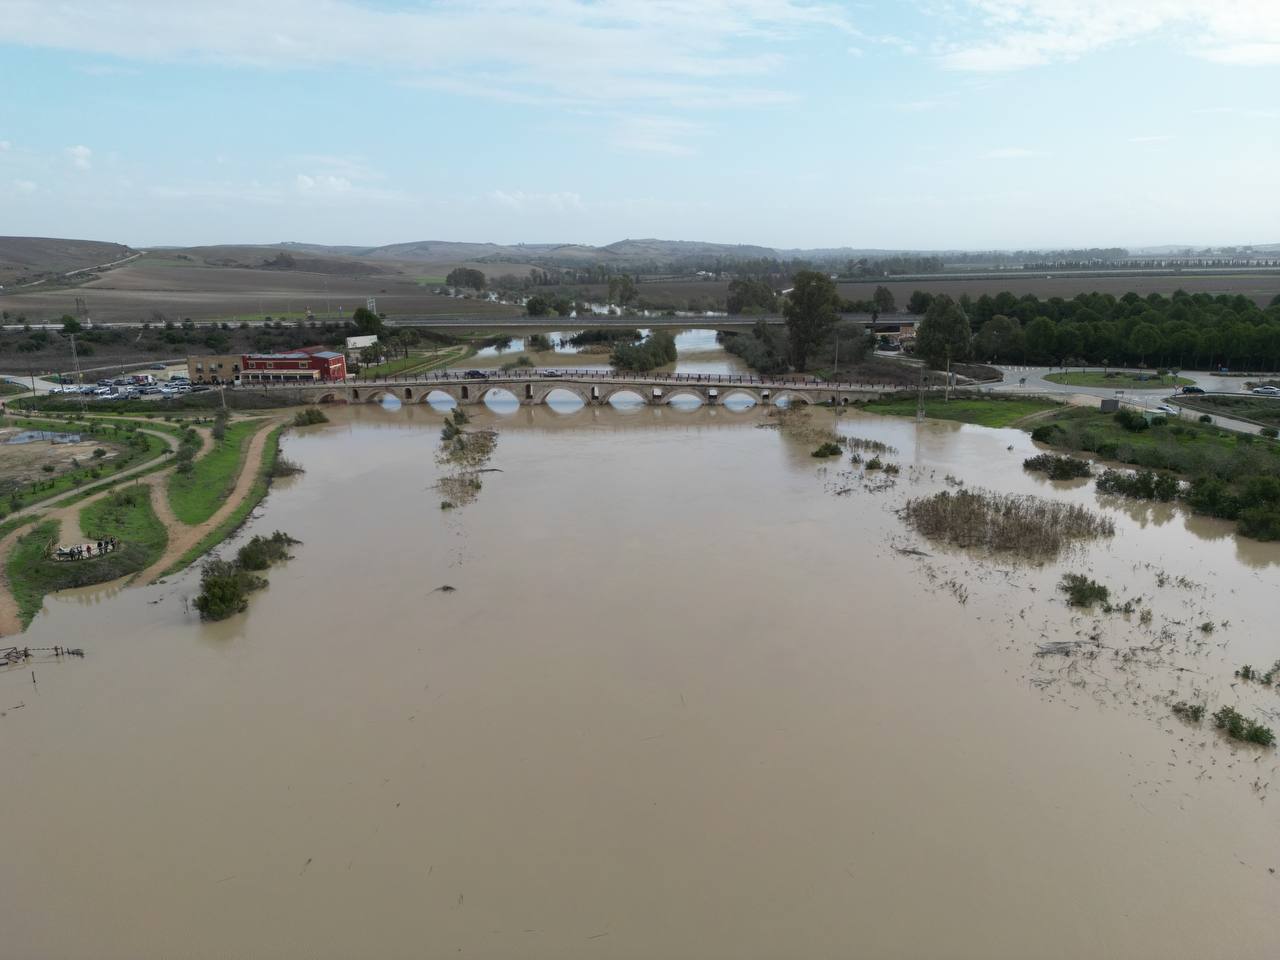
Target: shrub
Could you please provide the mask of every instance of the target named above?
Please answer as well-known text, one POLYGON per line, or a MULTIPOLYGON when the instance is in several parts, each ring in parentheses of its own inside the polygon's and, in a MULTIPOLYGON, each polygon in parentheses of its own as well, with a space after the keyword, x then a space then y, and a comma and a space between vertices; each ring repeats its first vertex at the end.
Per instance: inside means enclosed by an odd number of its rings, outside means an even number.
POLYGON ((1035 428, 1031 433, 1031 437, 1033 441, 1044 443, 1052 443, 1056 435, 1064 433, 1063 429, 1058 424, 1044 424, 1035 428))
POLYGON ((1207 414, 1201 414, 1198 418, 1198 422, 1205 424, 1210 424, 1213 422, 1211 416, 1207 414))
POLYGON ((1070 573, 1065 575, 1059 585, 1059 589, 1067 593, 1069 605, 1080 607, 1091 607, 1096 603, 1107 603, 1110 589, 1081 574, 1070 573))
POLYGON ((865 463, 865 468, 868 470, 880 470, 883 466, 883 462, 879 456, 875 456, 865 463))
POLYGON ((1123 471, 1107 469, 1097 479, 1097 488, 1100 492, 1116 494, 1138 499, 1152 499, 1167 502, 1173 500, 1178 494, 1179 484, 1176 478, 1168 474, 1159 474, 1146 470, 1130 473, 1123 471))
POLYGON ((1277 439, 1280 435, 1280 430, 1275 427, 1265 427, 1260 430, 1260 435, 1265 438, 1272 439, 1277 439))
POLYGON ((1051 480, 1064 480, 1091 476, 1091 465, 1086 461, 1068 456, 1058 456, 1050 454, 1041 454, 1024 460, 1024 469, 1046 473, 1051 480))
POLYGON ((1206 710, 1205 704, 1189 704, 1184 701, 1179 701, 1171 706, 1171 709, 1174 714, 1190 722, 1199 723, 1202 719, 1206 710))
POLYGON ((106 456, 107 452, 104 448, 95 448, 92 453, 92 459, 101 459, 106 456))
POLYGON ((1223 730, 1230 738, 1263 746, 1272 746, 1276 740, 1272 729, 1245 717, 1232 707, 1224 706, 1212 715, 1216 727, 1223 730))
POLYGON ((900 468, 898 464, 894 463, 886 463, 884 466, 884 473, 890 475, 898 475, 900 472, 900 468))
POLYGON ((842 449, 839 444, 827 441, 820 445, 811 455, 816 458, 825 458, 834 456, 838 456, 842 453, 842 449))
POLYGON ((295 414, 293 421, 293 426, 300 427, 321 424, 330 422, 326 414, 320 409, 313 407, 308 407, 295 414))
POLYGON ((295 475, 304 471, 300 465, 282 456, 277 456, 271 467, 270 474, 271 478, 280 478, 295 475))
POLYGON ((1126 408, 1122 408, 1113 415, 1116 422, 1125 429, 1132 432, 1141 432, 1147 430, 1150 425, 1143 414, 1126 408))
POLYGON ((236 562, 243 570, 257 571, 268 569, 272 564, 289 559, 288 548, 300 542, 277 530, 269 537, 255 536, 239 550, 236 562))
POLYGON ((224 619, 247 609, 249 593, 266 586, 266 580, 251 574, 231 562, 215 559, 206 562, 202 570, 201 591, 194 603, 202 619, 216 621, 224 619))

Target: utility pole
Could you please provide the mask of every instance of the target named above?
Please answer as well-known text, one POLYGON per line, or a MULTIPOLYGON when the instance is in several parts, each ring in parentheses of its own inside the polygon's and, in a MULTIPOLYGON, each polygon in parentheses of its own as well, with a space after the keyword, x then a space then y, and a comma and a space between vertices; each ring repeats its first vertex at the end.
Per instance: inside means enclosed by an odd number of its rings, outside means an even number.
POLYGON ((835 356, 833 366, 833 381, 836 380, 838 373, 839 349, 839 334, 837 329, 835 336, 835 356))
POLYGON ((951 348, 949 344, 946 349, 946 382, 944 388, 944 402, 949 402, 950 389, 951 385, 951 348))
POLYGON ((83 417, 85 411, 85 394, 78 389, 83 385, 83 378, 80 369, 75 339, 76 334, 72 333, 70 337, 71 348, 73 357, 73 363, 76 373, 77 392, 80 399, 80 403, 83 417))

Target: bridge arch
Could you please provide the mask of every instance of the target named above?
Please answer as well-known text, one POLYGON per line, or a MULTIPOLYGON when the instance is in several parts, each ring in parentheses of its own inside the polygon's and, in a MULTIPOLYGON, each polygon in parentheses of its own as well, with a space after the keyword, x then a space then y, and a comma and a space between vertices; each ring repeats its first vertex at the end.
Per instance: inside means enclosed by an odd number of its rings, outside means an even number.
POLYGON ((773 392, 771 399, 773 403, 780 404, 784 402, 788 404, 798 401, 807 405, 812 405, 813 401, 807 393, 784 388, 773 392))
POLYGON ((592 400, 589 389, 572 383, 562 382, 553 382, 543 386, 533 388, 530 403, 545 404, 552 393, 559 391, 574 395, 585 405, 591 404, 592 400))
POLYGON ((454 390, 443 386, 433 386, 420 389, 418 402, 434 406, 443 405, 451 408, 458 405, 458 399, 454 390))
POLYGON ((722 389, 718 398, 718 402, 723 405, 727 405, 728 400, 732 398, 740 398, 744 397, 751 401, 752 404, 758 405, 764 402, 761 395, 757 391, 738 386, 731 386, 722 389))
POLYGON ((706 388, 701 388, 689 386, 676 386, 664 392, 660 402, 665 405, 669 405, 674 400, 686 397, 691 397, 697 400, 700 406, 711 402, 706 388))
POLYGON ((613 398, 624 397, 632 397, 641 404, 647 403, 651 394, 651 387, 641 384, 623 384, 610 387, 601 387, 598 396, 599 402, 612 404, 613 398))

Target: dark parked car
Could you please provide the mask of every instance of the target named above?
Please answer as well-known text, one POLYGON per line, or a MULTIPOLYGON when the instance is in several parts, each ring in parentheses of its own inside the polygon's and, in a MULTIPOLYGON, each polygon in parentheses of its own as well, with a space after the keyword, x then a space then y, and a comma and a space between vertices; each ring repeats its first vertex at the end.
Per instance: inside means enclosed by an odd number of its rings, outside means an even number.
POLYGON ((487 379, 487 374, 479 370, 472 369, 474 370, 469 370, 464 373, 464 377, 472 379, 487 379))
POLYGON ((1181 393, 1188 394, 1203 394, 1206 392, 1202 388, 1195 386, 1184 386, 1181 393))

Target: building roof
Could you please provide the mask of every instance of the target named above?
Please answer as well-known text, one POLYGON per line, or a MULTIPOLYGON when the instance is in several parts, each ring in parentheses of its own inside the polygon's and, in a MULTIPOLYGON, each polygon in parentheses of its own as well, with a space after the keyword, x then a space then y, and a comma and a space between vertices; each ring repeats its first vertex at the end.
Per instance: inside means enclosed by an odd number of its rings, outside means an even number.
POLYGON ((330 359, 343 357, 343 354, 337 352, 325 350, 327 351, 321 351, 311 355, 317 358, 330 359))
POLYGON ((271 360, 286 359, 301 360, 308 359, 311 355, 307 353, 297 352, 277 354, 248 354, 244 355, 246 359, 263 360, 271 360))

